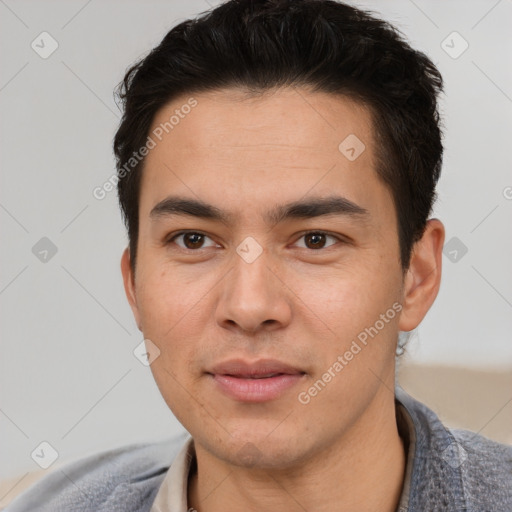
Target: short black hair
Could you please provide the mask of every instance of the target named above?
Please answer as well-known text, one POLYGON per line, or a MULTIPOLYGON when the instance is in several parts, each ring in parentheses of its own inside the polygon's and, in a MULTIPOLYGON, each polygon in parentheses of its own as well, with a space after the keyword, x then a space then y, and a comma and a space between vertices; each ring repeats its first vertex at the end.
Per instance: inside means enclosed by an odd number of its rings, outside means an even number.
POLYGON ((120 206, 128 232, 131 263, 135 270, 139 222, 140 185, 144 159, 133 159, 133 154, 146 144, 152 122, 157 112, 177 96, 236 87, 255 95, 282 86, 301 86, 317 91, 341 95, 367 106, 372 114, 378 175, 391 190, 397 215, 401 265, 404 270, 408 268, 413 246, 422 236, 436 196, 435 187, 440 175, 443 149, 441 123, 437 100, 443 89, 442 76, 430 59, 422 52, 412 49, 395 27, 368 12, 335 0, 230 0, 196 18, 183 21, 169 31, 158 46, 127 71, 116 92, 122 103, 123 116, 114 140, 120 206), (128 172, 127 161, 134 163, 128 172))

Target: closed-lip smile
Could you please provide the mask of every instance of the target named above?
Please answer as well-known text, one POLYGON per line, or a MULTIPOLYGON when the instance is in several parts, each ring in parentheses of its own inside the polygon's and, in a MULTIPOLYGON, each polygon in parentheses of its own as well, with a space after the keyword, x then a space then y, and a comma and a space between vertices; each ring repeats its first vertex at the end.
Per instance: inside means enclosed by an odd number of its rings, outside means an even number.
POLYGON ((298 368, 274 359, 261 359, 251 362, 240 359, 232 359, 214 365, 207 373, 212 376, 215 383, 222 392, 236 401, 249 402, 263 402, 276 399, 285 391, 299 382, 306 373, 298 368))

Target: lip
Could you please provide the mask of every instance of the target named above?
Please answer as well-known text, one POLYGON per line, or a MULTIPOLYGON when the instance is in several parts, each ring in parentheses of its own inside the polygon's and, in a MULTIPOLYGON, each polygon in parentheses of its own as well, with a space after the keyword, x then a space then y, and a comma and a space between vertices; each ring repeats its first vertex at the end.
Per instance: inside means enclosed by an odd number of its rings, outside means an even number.
POLYGON ((306 373, 299 369, 277 360, 258 360, 250 363, 240 359, 235 359, 220 363, 207 372, 221 391, 234 400, 245 402, 263 402, 273 400, 282 395, 285 391, 298 384, 306 373))

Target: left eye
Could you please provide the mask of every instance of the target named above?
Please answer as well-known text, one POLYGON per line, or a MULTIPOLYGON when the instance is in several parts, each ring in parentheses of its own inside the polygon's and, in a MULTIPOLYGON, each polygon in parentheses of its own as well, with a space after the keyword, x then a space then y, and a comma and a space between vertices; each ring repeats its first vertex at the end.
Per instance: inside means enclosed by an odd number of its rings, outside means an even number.
POLYGON ((305 248, 310 249, 316 250, 325 248, 325 241, 328 237, 336 241, 340 241, 337 237, 333 236, 321 231, 314 231, 303 234, 300 239, 305 238, 307 242, 313 246, 311 247, 306 246, 305 248))

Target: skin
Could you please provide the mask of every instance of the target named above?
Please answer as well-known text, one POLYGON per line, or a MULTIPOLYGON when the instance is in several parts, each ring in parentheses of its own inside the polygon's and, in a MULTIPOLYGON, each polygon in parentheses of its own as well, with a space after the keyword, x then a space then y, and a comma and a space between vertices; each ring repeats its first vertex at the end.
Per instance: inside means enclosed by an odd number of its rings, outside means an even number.
MULTIPOLYGON (((376 174, 371 116, 367 108, 342 97, 286 87, 252 99, 235 89, 193 95, 199 104, 147 155, 141 184, 139 233, 136 273, 131 270, 128 249, 123 253, 121 265, 126 293, 140 331, 160 349, 160 355, 150 366, 166 404, 194 438, 198 469, 189 479, 188 504, 200 512, 281 510, 294 511, 344 511, 395 511, 401 493, 405 467, 404 446, 397 430, 394 401, 395 353, 398 331, 411 331, 421 322, 437 295, 440 283, 444 226, 436 219, 429 220, 423 238, 415 245, 409 269, 404 272, 400 264, 396 213, 390 191, 376 174), (260 403, 240 403, 221 392, 206 372, 214 364, 233 358, 251 361, 274 357, 306 372, 298 384, 273 400, 260 403), (269 226, 263 214, 280 203, 339 194, 367 210, 367 216, 336 215, 290 220, 269 226), (403 308, 307 405, 300 403, 297 394, 310 388, 348 349, 359 333, 373 325, 396 302, 403 308), (231 224, 185 216, 150 216, 152 208, 171 194, 199 199, 234 214, 231 224), (357 159, 351 162, 337 148, 349 134, 355 134, 367 147, 357 159), (248 264, 235 250, 250 235, 264 250, 256 260, 248 264), (194 230, 206 235, 203 239, 180 237, 165 244, 179 230, 194 230), (330 233, 318 242, 302 234, 312 229, 330 233)), ((167 120, 189 97, 184 96, 169 103, 157 113, 151 130, 167 120)))

